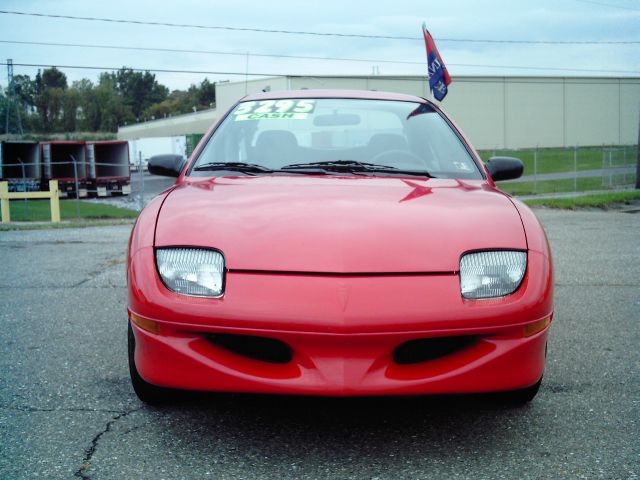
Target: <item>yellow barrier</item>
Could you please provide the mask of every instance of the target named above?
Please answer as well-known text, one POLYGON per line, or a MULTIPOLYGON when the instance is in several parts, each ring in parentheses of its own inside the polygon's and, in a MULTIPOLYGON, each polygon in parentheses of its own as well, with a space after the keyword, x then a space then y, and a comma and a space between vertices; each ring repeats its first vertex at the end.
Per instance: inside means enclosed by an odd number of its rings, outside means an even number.
POLYGON ((49 180, 49 191, 39 192, 8 192, 8 181, 0 182, 0 201, 1 219, 2 223, 10 223, 10 214, 9 201, 13 199, 29 199, 50 198, 51 222, 55 223, 60 222, 59 189, 57 180, 49 180))

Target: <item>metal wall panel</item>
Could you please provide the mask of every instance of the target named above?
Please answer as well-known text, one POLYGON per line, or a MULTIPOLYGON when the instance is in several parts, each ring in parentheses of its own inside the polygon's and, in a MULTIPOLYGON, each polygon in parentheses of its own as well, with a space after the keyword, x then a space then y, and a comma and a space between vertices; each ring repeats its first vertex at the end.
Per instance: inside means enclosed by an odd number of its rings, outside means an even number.
POLYGON ((619 130, 620 101, 619 96, 620 92, 618 81, 589 79, 590 80, 567 79, 565 95, 566 129, 566 145, 585 145, 618 144, 620 139, 619 130))
POLYGON ((458 82, 454 79, 455 84, 450 85, 449 93, 442 103, 441 106, 465 133, 475 148, 480 149, 500 148, 505 142, 505 134, 504 113, 505 105, 504 84, 502 80, 488 81, 470 79, 458 82))
POLYGON ((620 79, 620 114, 619 118, 620 128, 620 135, 619 144, 626 145, 637 144, 638 140, 638 132, 640 121, 640 82, 636 79, 620 79))
POLYGON ((505 82, 505 103, 504 122, 506 130, 505 135, 505 148, 522 148, 539 146, 560 146, 564 144, 564 81, 530 81, 524 80, 511 80, 505 82))
MULTIPOLYGON (((455 77, 442 106, 463 130, 477 149, 508 148, 551 147, 581 145, 628 145, 637 143, 640 111, 640 78, 550 77, 509 77, 476 76, 472 77, 455 77)), ((353 77, 275 77, 230 83, 217 83, 217 109, 119 128, 118 138, 129 139, 205 132, 221 113, 246 93, 256 93, 267 87, 273 91, 287 89, 357 89, 398 92, 428 97, 428 87, 425 77, 387 78, 383 76, 353 77)))
MULTIPOLYGON (((219 115, 238 100, 247 95, 258 93, 265 89, 272 91, 284 90, 288 89, 288 82, 286 77, 272 77, 262 79, 224 83, 220 83, 216 84, 216 109, 219 115)), ((201 132, 190 132, 193 133, 203 133, 201 132)))

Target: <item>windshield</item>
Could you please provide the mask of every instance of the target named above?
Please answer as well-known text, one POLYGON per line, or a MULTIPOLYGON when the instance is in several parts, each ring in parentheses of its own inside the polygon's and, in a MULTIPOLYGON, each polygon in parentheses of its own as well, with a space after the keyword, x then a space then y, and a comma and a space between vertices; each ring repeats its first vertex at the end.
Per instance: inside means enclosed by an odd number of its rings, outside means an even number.
POLYGON ((190 170, 189 175, 205 176, 220 175, 211 171, 229 171, 233 174, 258 175, 280 173, 334 174, 338 172, 361 173, 368 175, 386 175, 403 172, 439 178, 482 179, 480 171, 460 139, 440 114, 427 104, 396 101, 322 98, 318 99, 286 99, 242 102, 231 112, 217 129, 190 170))

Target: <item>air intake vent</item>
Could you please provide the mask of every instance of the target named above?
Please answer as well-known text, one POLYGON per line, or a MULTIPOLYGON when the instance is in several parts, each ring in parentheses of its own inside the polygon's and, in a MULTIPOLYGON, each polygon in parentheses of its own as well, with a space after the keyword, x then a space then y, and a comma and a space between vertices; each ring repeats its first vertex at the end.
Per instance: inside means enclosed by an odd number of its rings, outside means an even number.
POLYGON ((468 347, 477 341, 477 337, 473 336, 456 336, 454 337, 445 337, 427 338, 412 340, 404 343, 397 347, 393 354, 393 360, 399 364, 413 364, 437 359, 468 347))
POLYGON ((260 361, 272 363, 283 364, 290 362, 293 356, 290 348, 286 343, 270 338, 246 335, 226 334, 209 334, 207 337, 209 341, 215 345, 230 351, 236 354, 260 361))

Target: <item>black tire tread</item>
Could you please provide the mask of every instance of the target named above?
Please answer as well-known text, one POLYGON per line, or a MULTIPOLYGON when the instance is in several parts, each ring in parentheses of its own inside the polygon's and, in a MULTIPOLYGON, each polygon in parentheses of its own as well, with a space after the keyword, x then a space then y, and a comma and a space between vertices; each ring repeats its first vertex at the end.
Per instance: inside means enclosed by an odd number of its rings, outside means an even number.
POLYGON ((500 394, 501 399, 506 403, 513 405, 524 405, 530 402, 534 399, 538 392, 542 382, 542 377, 534 385, 521 389, 504 392, 500 394))
POLYGON ((131 382, 134 390, 139 399, 145 403, 152 405, 164 404, 169 402, 175 397, 175 390, 154 385, 144 380, 137 370, 135 363, 135 337, 130 322, 128 322, 128 360, 131 382))

